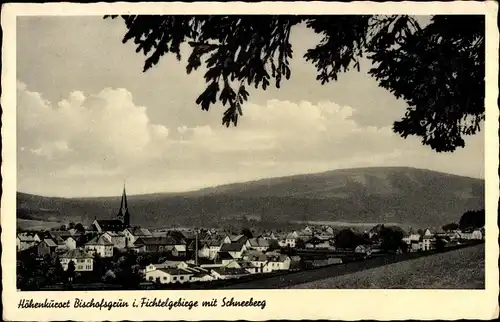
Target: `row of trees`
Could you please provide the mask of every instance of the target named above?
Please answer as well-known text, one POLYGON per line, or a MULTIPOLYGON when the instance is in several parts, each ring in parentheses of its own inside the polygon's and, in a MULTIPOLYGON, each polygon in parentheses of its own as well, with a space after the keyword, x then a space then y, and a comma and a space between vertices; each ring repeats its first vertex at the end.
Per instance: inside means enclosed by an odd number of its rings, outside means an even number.
POLYGON ((401 230, 391 227, 386 227, 382 226, 375 238, 371 238, 366 234, 358 234, 349 229, 342 229, 335 237, 335 243, 337 248, 353 249, 360 245, 364 245, 376 243, 379 243, 381 250, 392 252, 398 250, 407 251, 407 244, 402 240, 404 236, 401 230))
POLYGON ((465 212, 461 217, 458 223, 449 223, 442 226, 443 231, 451 231, 459 229, 463 231, 467 230, 476 229, 484 227, 485 223, 485 209, 479 210, 473 210, 465 212))
POLYGON ((83 234, 86 232, 85 227, 82 225, 84 224, 71 222, 67 225, 61 225, 58 229, 62 231, 65 231, 69 230, 74 229, 79 232, 83 234))

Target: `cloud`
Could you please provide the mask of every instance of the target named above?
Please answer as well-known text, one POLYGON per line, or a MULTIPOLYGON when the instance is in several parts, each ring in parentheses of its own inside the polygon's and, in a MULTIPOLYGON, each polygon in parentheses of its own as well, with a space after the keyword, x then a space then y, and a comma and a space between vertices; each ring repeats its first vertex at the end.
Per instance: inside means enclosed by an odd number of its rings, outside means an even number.
POLYGON ((354 120, 355 108, 328 101, 313 103, 305 101, 268 100, 265 104, 245 103, 244 114, 237 127, 226 128, 219 123, 211 123, 209 118, 197 125, 178 124, 171 128, 152 122, 146 107, 136 105, 131 93, 125 89, 106 88, 95 94, 73 91, 57 104, 45 100, 41 94, 30 90, 24 83, 18 83, 18 188, 22 191, 29 191, 45 194, 48 186, 53 192, 48 194, 64 195, 69 186, 77 190, 74 195, 87 195, 91 190, 94 195, 115 193, 105 187, 111 183, 132 177, 138 193, 187 190, 231 182, 302 173, 324 171, 339 168, 371 166, 417 166, 440 170, 446 170, 458 154, 463 160, 452 165, 457 172, 481 163, 481 135, 475 138, 473 154, 462 152, 453 155, 437 154, 422 146, 416 138, 403 139, 394 134, 389 126, 365 125, 354 120), (32 191, 36 186, 43 191, 32 191))
MULTIPOLYGON (((71 168, 71 171, 61 171, 61 173, 75 174, 80 172, 75 168, 87 169, 90 163, 113 172, 120 167, 132 166, 150 157, 156 149, 168 136, 168 130, 165 126, 158 124, 151 124, 145 108, 134 104, 131 93, 124 89, 113 89, 107 88, 96 94, 87 96, 82 91, 74 91, 56 105, 43 99, 41 94, 29 90, 25 84, 18 82, 17 93, 18 115, 18 148, 23 151, 23 158, 39 158, 42 166, 44 161, 49 168, 49 163, 59 161, 63 167, 71 168)), ((93 170, 86 173, 92 174, 93 170)))

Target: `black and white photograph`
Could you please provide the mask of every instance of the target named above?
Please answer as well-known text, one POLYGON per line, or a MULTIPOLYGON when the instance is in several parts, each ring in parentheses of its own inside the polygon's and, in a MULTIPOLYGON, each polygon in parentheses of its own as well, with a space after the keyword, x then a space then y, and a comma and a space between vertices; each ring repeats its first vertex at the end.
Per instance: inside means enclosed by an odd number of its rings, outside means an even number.
MULTIPOLYGON (((15 16, 15 69, 15 83, 8 88, 16 104, 4 107, 4 114, 13 114, 15 133, 12 193, 2 196, 2 227, 6 216, 15 218, 15 279, 15 290, 19 295, 43 292, 45 297, 80 291, 91 297, 115 291, 160 291, 180 306, 188 306, 188 295, 171 295, 234 290, 280 290, 288 292, 327 290, 487 290, 487 240, 498 240, 498 228, 486 226, 497 219, 498 178, 488 178, 496 191, 488 205, 486 173, 496 174, 497 162, 487 171, 486 132, 490 110, 497 114, 495 102, 486 109, 487 36, 487 14, 473 12, 428 14, 324 11, 320 14, 200 12, 189 14, 109 12, 98 14, 28 14, 15 16), (3 199, 15 195, 14 207, 6 214, 3 199)), ((218 306, 266 308, 266 300, 227 297, 218 306)), ((139 306, 157 306, 159 299, 143 299, 139 306)), ((491 155, 498 162, 498 136, 488 142, 497 144, 491 155)), ((34 305, 27 299, 15 304, 19 310, 34 305)), ((492 114, 493 133, 498 129, 498 115, 492 114)), ((1 248, 14 248, 13 240, 6 245, 4 235, 1 248)))

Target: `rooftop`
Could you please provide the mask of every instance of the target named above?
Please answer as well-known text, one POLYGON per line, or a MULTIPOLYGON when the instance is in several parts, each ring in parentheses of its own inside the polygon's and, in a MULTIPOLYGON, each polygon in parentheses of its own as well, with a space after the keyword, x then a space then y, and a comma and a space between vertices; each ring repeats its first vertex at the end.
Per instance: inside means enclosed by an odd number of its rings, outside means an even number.
POLYGON ((238 243, 234 242, 234 243, 227 244, 223 244, 221 247, 220 251, 223 252, 237 251, 241 251, 244 245, 244 243, 238 243))
POLYGON ((79 258, 92 258, 92 255, 91 255, 83 250, 79 249, 71 249, 73 250, 69 250, 60 256, 62 257, 60 258, 78 259, 79 258))

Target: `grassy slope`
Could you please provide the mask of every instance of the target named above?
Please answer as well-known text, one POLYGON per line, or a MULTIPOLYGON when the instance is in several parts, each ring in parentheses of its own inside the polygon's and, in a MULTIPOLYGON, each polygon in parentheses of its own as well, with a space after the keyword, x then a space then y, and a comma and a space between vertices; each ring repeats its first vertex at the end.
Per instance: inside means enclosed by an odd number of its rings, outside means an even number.
POLYGON ((336 277, 293 286, 290 288, 313 289, 403 289, 485 289, 485 265, 484 244, 453 251, 388 265, 336 277))

